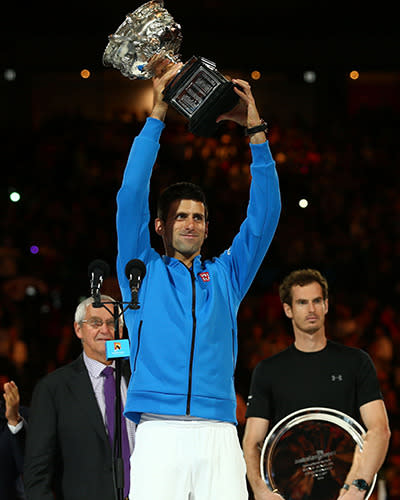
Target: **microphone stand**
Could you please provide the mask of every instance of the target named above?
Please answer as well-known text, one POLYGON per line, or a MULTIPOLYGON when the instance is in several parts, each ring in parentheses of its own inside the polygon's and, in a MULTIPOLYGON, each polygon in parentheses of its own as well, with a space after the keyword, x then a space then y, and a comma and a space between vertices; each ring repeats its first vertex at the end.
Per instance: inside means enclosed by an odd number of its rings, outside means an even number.
MULTIPOLYGON (((113 458, 114 456, 113 469, 117 493, 117 500, 123 500, 124 496, 124 485, 125 481, 124 474, 124 465, 122 455, 122 448, 121 413, 121 391, 122 359, 118 357, 115 361, 115 384, 116 388, 115 411, 114 410, 115 416, 114 420, 115 424, 113 458)), ((114 339, 119 338, 119 311, 118 304, 114 303, 114 307, 113 314, 115 322, 114 339)))
MULTIPOLYGON (((122 404, 121 393, 122 363, 124 358, 115 356, 107 359, 114 359, 115 363, 115 390, 116 396, 115 400, 114 421, 114 434, 112 456, 113 477, 115 493, 115 500, 124 500, 124 487, 125 483, 124 472, 124 464, 122 454, 122 434, 121 421, 122 413, 121 408, 122 404)), ((132 308, 132 302, 113 301, 115 302, 100 302, 96 307, 103 307, 108 310, 113 317, 115 325, 114 340, 120 342, 119 331, 120 322, 119 317, 125 312, 128 307, 132 308), (113 312, 107 307, 108 303, 113 305, 113 312), (126 305, 124 310, 121 309, 126 305)), ((135 308, 140 308, 137 304, 135 308)))
POLYGON ((128 308, 138 310, 140 307, 138 300, 138 293, 141 281, 146 273, 146 266, 140 259, 133 259, 126 264, 125 273, 130 283, 131 288, 132 298, 130 302, 113 301, 103 302, 101 300, 100 287, 103 281, 103 276, 109 275, 109 267, 107 263, 99 259, 92 262, 89 266, 89 276, 91 276, 91 294, 94 300, 93 307, 99 308, 103 307, 113 316, 114 322, 114 341, 106 341, 106 358, 115 360, 115 392, 116 396, 115 400, 114 419, 114 434, 112 454, 112 459, 113 477, 116 500, 123 500, 124 496, 124 464, 122 454, 121 401, 121 389, 122 359, 129 358, 129 342, 125 339, 119 339, 119 318, 128 308), (95 276, 97 271, 99 282, 95 291, 93 285, 95 276), (106 304, 114 304, 112 313, 106 304), (124 304, 127 307, 123 310, 124 304), (134 280, 135 286, 132 283, 134 280))

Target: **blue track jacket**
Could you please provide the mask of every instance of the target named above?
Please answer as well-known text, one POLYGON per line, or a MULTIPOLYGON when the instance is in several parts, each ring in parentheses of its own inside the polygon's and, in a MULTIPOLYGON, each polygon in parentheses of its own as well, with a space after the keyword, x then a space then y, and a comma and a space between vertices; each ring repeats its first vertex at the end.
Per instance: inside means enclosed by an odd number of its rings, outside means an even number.
POLYGON ((159 148, 159 139, 165 123, 153 118, 148 118, 144 127, 134 141, 117 198, 117 224, 118 244, 117 273, 124 301, 131 301, 131 294, 128 281, 125 275, 125 265, 133 258, 142 260, 146 266, 146 273, 139 292, 140 309, 136 310, 129 309, 124 313, 130 339, 132 377, 129 384, 125 415, 137 423, 142 412, 173 415, 187 415, 236 423, 236 397, 234 387, 234 374, 237 355, 237 313, 240 303, 251 284, 273 237, 279 218, 281 205, 278 178, 267 142, 263 144, 251 145, 253 160, 251 167, 252 178, 247 216, 229 249, 218 257, 203 262, 200 256, 196 257, 190 270, 180 260, 160 255, 150 245, 149 221, 150 217, 148 200, 151 173, 159 148))

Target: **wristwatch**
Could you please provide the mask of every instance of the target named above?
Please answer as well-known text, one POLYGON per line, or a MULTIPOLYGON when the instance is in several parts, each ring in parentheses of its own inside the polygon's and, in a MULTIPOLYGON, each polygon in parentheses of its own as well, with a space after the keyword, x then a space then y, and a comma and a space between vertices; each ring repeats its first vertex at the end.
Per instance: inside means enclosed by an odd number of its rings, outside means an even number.
POLYGON ((351 483, 360 491, 367 491, 369 488, 369 486, 367 482, 363 479, 356 479, 351 483))
POLYGON ((250 128, 245 128, 245 135, 248 136, 262 131, 266 131, 268 129, 268 125, 263 119, 259 120, 261 121, 260 125, 255 126, 250 128))

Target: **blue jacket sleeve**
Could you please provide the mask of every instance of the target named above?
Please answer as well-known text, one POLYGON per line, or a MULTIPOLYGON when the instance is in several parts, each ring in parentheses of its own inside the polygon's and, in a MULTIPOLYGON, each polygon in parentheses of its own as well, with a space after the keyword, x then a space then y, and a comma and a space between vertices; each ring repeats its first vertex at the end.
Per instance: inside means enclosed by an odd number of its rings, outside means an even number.
POLYGON ((272 240, 279 220, 281 205, 279 182, 274 162, 267 142, 260 144, 251 144, 252 157, 251 172, 252 177, 250 189, 250 195, 246 218, 242 224, 239 232, 235 237, 230 248, 220 256, 222 262, 229 267, 233 285, 239 300, 243 298, 251 284, 263 260, 272 240))
POLYGON ((122 184, 117 196, 117 215, 116 220, 118 244, 117 271, 122 292, 129 285, 124 273, 125 267, 129 260, 136 258, 145 260, 150 247, 149 221, 150 217, 148 200, 151 174, 159 149, 159 138, 164 127, 164 123, 156 119, 149 117, 140 133, 134 140, 128 159, 123 178, 122 184))

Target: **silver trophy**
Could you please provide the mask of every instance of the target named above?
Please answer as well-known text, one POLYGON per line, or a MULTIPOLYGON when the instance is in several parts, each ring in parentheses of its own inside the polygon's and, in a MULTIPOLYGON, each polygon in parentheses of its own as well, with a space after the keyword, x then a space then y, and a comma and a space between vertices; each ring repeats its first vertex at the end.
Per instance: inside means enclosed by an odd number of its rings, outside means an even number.
MULTIPOLYGON (((355 449, 357 445, 362 453, 365 431, 360 424, 351 417, 339 411, 327 408, 313 407, 294 412, 283 419, 274 426, 266 438, 262 448, 260 464, 261 475, 270 489, 277 490, 287 500, 336 500, 352 464, 355 449)), ((366 500, 371 495, 376 481, 376 474, 366 495, 366 500)))
MULTIPOLYGON (((181 27, 163 6, 163 0, 158 1, 153 0, 144 4, 128 15, 115 33, 109 36, 109 41, 103 55, 103 65, 116 68, 125 76, 131 79, 149 79, 160 74, 167 60, 176 65, 180 62, 179 50, 182 40, 181 27)), ((196 135, 203 136, 213 136, 217 129, 216 118, 234 107, 239 99, 233 89, 234 84, 217 71, 215 63, 202 57, 192 56, 167 86, 164 91, 164 100, 189 120, 189 130, 196 135)))

